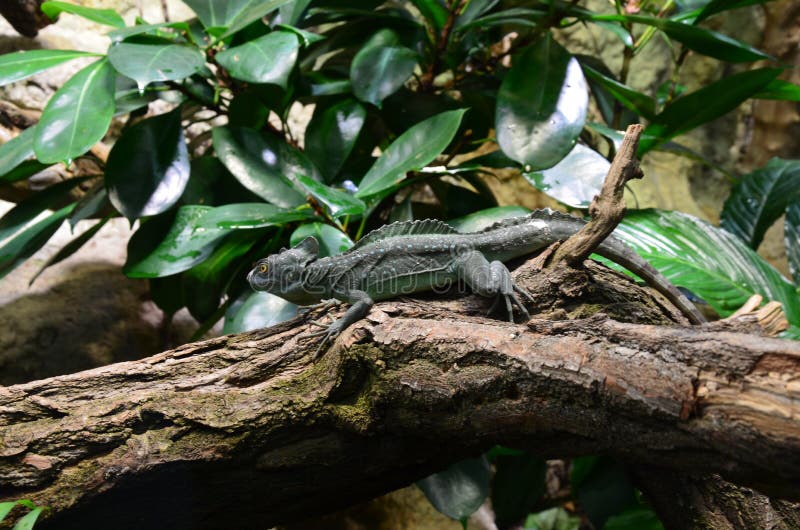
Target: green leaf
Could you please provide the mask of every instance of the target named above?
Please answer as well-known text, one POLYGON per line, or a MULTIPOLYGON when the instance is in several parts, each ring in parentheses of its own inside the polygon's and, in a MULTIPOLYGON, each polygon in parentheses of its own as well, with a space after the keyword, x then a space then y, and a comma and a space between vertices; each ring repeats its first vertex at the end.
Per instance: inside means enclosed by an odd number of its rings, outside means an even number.
POLYGON ((361 198, 376 197, 404 179, 406 172, 420 169, 429 163, 449 145, 456 133, 466 110, 461 109, 441 113, 414 125, 397 138, 376 161, 361 181, 356 197, 361 198))
POLYGON ((15 233, 45 210, 51 208, 59 202, 64 200, 72 189, 80 183, 85 181, 88 177, 79 177, 56 183, 18 203, 0 219, 0 241, 7 238, 15 233))
POLYGON ((0 58, 0 86, 21 80, 65 62, 81 57, 87 57, 100 56, 100 54, 69 50, 29 50, 3 54, 0 58))
POLYGON ((201 70, 205 64, 205 58, 202 52, 194 46, 179 44, 141 44, 125 42, 121 42, 110 47, 108 57, 115 70, 136 81, 141 90, 148 84, 155 81, 181 80, 201 70))
POLYGON ((800 202, 795 202, 789 205, 786 211, 784 234, 786 250, 790 271, 794 280, 795 285, 800 286, 800 202))
POLYGON ((296 26, 305 12, 312 0, 294 0, 281 6, 279 10, 280 19, 281 23, 290 26, 296 26))
POLYGON ((235 95, 228 107, 228 125, 245 127, 258 130, 266 123, 269 117, 270 111, 262 102, 256 93, 252 90, 245 90, 235 95))
POLYGON ((41 513, 45 509, 42 507, 36 507, 29 512, 24 516, 18 520, 12 530, 29 530, 33 529, 34 525, 41 513))
MULTIPOLYGON (((36 132, 36 125, 24 130, 16 136, 0 146, 0 167, 4 176, 17 167, 23 162, 33 156, 33 143, 36 132)), ((5 180, 5 178, 0 177, 0 179, 5 180)))
POLYGON ((535 187, 568 206, 579 208, 587 208, 593 199, 599 192, 610 167, 610 163, 602 156, 590 148, 576 143, 571 152, 553 167, 535 172, 523 172, 524 178, 535 187))
POLYGON ((764 166, 744 176, 733 188, 723 207, 720 223, 722 227, 739 237, 754 249, 758 248, 766 231, 784 212, 788 205, 800 200, 800 160, 785 160, 778 158, 773 158, 764 166))
POLYGON ((272 135, 242 127, 223 126, 214 128, 212 134, 213 144, 219 158, 242 185, 265 200, 282 207, 291 207, 304 203, 306 198, 299 192, 294 180, 300 174, 308 176, 316 180, 320 179, 318 171, 305 154, 272 135))
POLYGON ((413 0, 410 2, 414 5, 437 32, 443 28, 448 18, 448 11, 444 4, 439 0, 413 0))
POLYGON ((28 227, 6 242, 0 249, 0 278, 4 277, 20 264, 26 260, 45 244, 58 229, 64 219, 71 211, 74 205, 69 205, 28 227))
POLYGON ((99 221, 63 246, 59 251, 48 259, 29 281, 29 285, 33 284, 36 279, 49 267, 58 263, 69 257, 82 247, 86 243, 105 225, 109 218, 108 217, 99 221))
POLYGON ((16 501, 9 501, 0 503, 0 522, 2 522, 8 514, 16 505, 16 501))
POLYGON ((764 59, 773 59, 770 55, 730 37, 704 28, 667 19, 638 15, 592 15, 589 20, 616 22, 630 22, 648 25, 659 29, 672 39, 680 42, 688 48, 701 54, 729 62, 749 62, 764 59))
POLYGON ((155 37, 176 40, 180 38, 180 32, 190 33, 190 26, 185 22, 164 22, 153 24, 138 24, 134 26, 121 28, 110 32, 106 35, 111 39, 112 44, 116 44, 128 38, 135 36, 144 34, 155 37), (178 32, 167 31, 175 28, 178 32))
POLYGON ((536 169, 551 167, 571 151, 584 125, 588 104, 588 88, 578 61, 548 35, 516 56, 498 92, 495 123, 498 143, 504 153, 512 159, 536 169))
POLYGON ((34 151, 38 160, 43 163, 55 163, 70 160, 86 152, 106 134, 114 113, 114 84, 116 74, 107 59, 101 59, 82 69, 66 82, 50 99, 44 110, 37 126, 34 142, 34 151))
POLYGON ((319 257, 334 256, 342 253, 349 249, 353 245, 353 241, 344 233, 330 225, 317 222, 300 225, 292 234, 290 238, 290 242, 293 247, 307 237, 312 236, 318 241, 320 249, 319 252, 319 257))
POLYGON ((664 530, 664 526, 653 511, 645 507, 634 507, 626 510, 619 514, 609 518, 603 527, 603 530, 664 530))
POLYGON ((223 2, 216 0, 186 0, 186 4, 196 13, 206 28, 223 27, 229 28, 219 37, 224 39, 281 6, 287 3, 291 0, 227 0, 223 2))
POLYGON ((500 0, 470 0, 456 19, 454 26, 456 30, 471 22, 494 7, 498 2, 500 0))
POLYGON ((648 96, 632 89, 616 80, 605 75, 586 64, 582 64, 583 71, 588 79, 599 84, 604 88, 618 101, 626 108, 649 120, 655 119, 655 100, 648 96))
POLYGON ((305 150, 310 159, 314 162, 329 183, 336 176, 350 154, 363 127, 366 116, 366 110, 360 103, 353 99, 347 99, 331 105, 318 103, 306 130, 305 137, 305 150))
POLYGON ((190 170, 188 153, 181 123, 181 106, 170 112, 145 119, 126 129, 110 151, 106 167, 105 180, 110 200, 117 210, 130 220, 145 216, 157 215, 167 210, 175 204, 183 193, 189 178, 190 170))
POLYGON ((800 324, 800 301, 792 284, 737 237, 687 214, 648 209, 630 212, 615 231, 615 235, 624 240, 674 284, 688 289, 704 300, 719 314, 724 317, 729 315, 744 304, 751 295, 760 294, 767 300, 774 300, 782 303, 790 323, 800 324))
POLYGON ((488 496, 490 487, 490 468, 486 458, 482 458, 464 460, 453 465, 445 470, 418 481, 417 484, 434 507, 443 514, 453 519, 461 521, 466 519, 480 507, 488 496))
POLYGON ((105 187, 101 184, 88 191, 81 199, 76 202, 75 207, 69 218, 69 224, 73 230, 79 221, 93 217, 106 211, 111 212, 111 205, 105 187))
POLYGON ((639 149, 639 157, 664 141, 686 132, 723 115, 739 106, 742 102, 751 97, 778 76, 783 70, 774 68, 760 68, 731 75, 673 101, 646 127, 639 149))
POLYGON ((548 15, 548 11, 525 8, 511 8, 479 18, 471 22, 458 27, 458 31, 464 31, 474 28, 487 28, 500 25, 504 26, 509 25, 517 25, 535 28, 541 24, 540 19, 548 15))
POLYGON ((751 97, 761 99, 782 100, 800 102, 800 86, 790 82, 779 79, 774 79, 751 97))
POLYGON ((527 215, 531 211, 521 206, 499 206, 475 212, 455 219, 451 219, 445 222, 460 232, 465 233, 478 232, 496 223, 505 219, 527 215))
MULTIPOLYGON (((190 205, 180 207, 167 233, 154 249, 141 256, 129 251, 129 259, 122 270, 130 277, 141 278, 150 278, 168 276, 190 269, 210 256, 220 239, 232 230, 239 229, 252 229, 275 225, 307 217, 307 215, 291 212, 268 204, 258 203, 232 204, 215 208, 204 206, 190 205)), ((147 227, 149 222, 143 225, 140 230, 147 227)), ((129 245, 134 243, 135 234, 129 245)))
POLYGON ((216 57, 217 62, 229 71, 232 77, 245 81, 255 83, 271 83, 286 88, 288 79, 297 59, 299 47, 299 42, 297 36, 289 32, 281 31, 274 31, 266 35, 238 46, 220 52, 216 57))
POLYGON ((182 299, 192 316, 201 322, 211 317, 218 308, 225 287, 233 281, 237 267, 241 265, 238 260, 252 248, 260 233, 252 231, 238 231, 230 234, 226 237, 206 260, 187 271, 183 275, 182 288, 183 292, 182 299))
POLYGON ((350 77, 353 93, 360 100, 371 103, 379 107, 384 99, 398 90, 411 76, 418 61, 417 54, 411 49, 397 45, 399 39, 392 30, 384 29, 377 33, 365 43, 352 60, 350 71, 350 77))
POLYGON ((272 326, 295 317, 297 313, 297 306, 275 295, 265 292, 253 292, 247 294, 243 303, 231 307, 225 316, 225 323, 223 329, 223 334, 238 333, 272 326))
POLYGON ((581 527, 581 518, 568 512, 562 508, 553 508, 535 514, 531 514, 525 521, 525 530, 579 530, 581 527))
POLYGON ((122 17, 113 9, 102 9, 87 7, 66 2, 58 1, 47 1, 40 5, 40 10, 52 20, 55 20, 58 15, 63 12, 76 15, 91 21, 104 25, 120 28, 124 27, 125 23, 122 17))
POLYGON ((706 4, 695 19, 694 24, 696 24, 712 15, 722 12, 751 5, 763 4, 772 0, 712 0, 706 4))
POLYGON ((575 491, 575 495, 579 501, 582 509, 586 513, 594 528, 603 528, 608 518, 630 508, 638 506, 634 488, 629 478, 620 464, 608 457, 600 457, 575 491))
POLYGON ((356 198, 350 193, 327 186, 320 183, 303 175, 297 175, 298 182, 307 192, 324 205, 332 217, 341 217, 347 215, 361 215, 366 209, 366 205, 360 200, 356 198))
POLYGON ((523 521, 528 514, 533 509, 545 490, 545 473, 547 466, 545 461, 540 458, 525 453, 517 456, 500 456, 494 461, 495 469, 495 474, 492 480, 492 506, 494 510, 496 522, 500 528, 509 528, 523 521))

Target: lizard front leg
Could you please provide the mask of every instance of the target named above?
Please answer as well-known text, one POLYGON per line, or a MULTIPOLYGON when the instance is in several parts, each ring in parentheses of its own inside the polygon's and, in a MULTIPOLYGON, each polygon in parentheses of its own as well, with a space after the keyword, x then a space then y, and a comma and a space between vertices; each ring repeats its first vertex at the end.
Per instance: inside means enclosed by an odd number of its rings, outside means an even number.
POLYGON ((513 322, 513 305, 517 306, 526 319, 530 318, 528 311, 516 293, 518 292, 529 299, 533 298, 525 290, 515 285, 508 269, 502 262, 498 261, 489 262, 481 252, 473 250, 463 254, 456 259, 453 266, 456 273, 476 294, 486 297, 497 297, 493 309, 501 298, 505 301, 510 321, 513 322))
POLYGON ((358 290, 351 290, 343 298, 348 302, 352 304, 341 318, 334 321, 324 329, 317 332, 306 334, 305 336, 309 337, 324 336, 317 350, 317 356, 326 344, 335 339, 341 332, 352 324, 364 318, 368 313, 374 302, 366 292, 358 290))

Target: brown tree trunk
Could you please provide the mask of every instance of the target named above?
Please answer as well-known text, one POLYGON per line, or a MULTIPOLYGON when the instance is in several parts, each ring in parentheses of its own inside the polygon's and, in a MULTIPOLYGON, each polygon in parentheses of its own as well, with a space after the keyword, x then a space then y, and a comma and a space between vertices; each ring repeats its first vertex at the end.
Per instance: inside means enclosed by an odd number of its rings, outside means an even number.
POLYGON ((800 344, 737 331, 730 322, 698 326, 660 325, 655 309, 661 303, 626 278, 591 264, 586 272, 559 268, 534 275, 528 269, 516 276, 521 283, 546 298, 548 286, 562 298, 550 306, 551 314, 586 314, 578 299, 602 300, 604 309, 650 324, 621 323, 600 314, 572 321, 533 320, 522 325, 481 317, 488 304, 474 297, 379 303, 367 319, 349 328, 323 356, 315 358, 316 341, 302 336, 310 329, 301 318, 269 329, 192 344, 153 357, 0 389, 0 500, 24 497, 53 508, 41 528, 123 528, 259 528, 335 509, 397 488, 498 443, 522 447, 548 458, 607 452, 632 465, 666 468, 682 480, 714 473, 774 496, 797 498, 800 475, 800 384, 800 344), (636 311, 621 302, 637 291, 636 311))

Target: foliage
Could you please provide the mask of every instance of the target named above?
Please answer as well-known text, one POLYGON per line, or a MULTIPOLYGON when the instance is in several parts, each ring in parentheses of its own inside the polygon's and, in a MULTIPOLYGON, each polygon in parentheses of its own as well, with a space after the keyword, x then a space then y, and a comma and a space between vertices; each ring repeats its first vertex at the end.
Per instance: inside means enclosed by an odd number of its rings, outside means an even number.
MULTIPOLYGON (((64 223, 91 219, 95 224, 68 243, 43 268, 64 259, 92 238, 109 218, 123 216, 137 223, 123 271, 130 277, 149 279, 154 301, 169 314, 185 306, 200 323, 199 335, 224 317, 226 332, 238 332, 278 322, 296 314, 296 307, 274 296, 250 292, 244 276, 252 261, 313 233, 327 255, 343 252, 369 230, 388 222, 428 217, 443 218, 461 230, 473 230, 525 210, 498 206, 484 175, 493 168, 518 168, 530 184, 570 208, 585 209, 599 188, 625 125, 646 121, 640 156, 659 149, 699 157, 675 141, 680 135, 731 111, 749 98, 800 100, 800 87, 777 79, 783 68, 760 50, 704 26, 704 21, 726 10, 768 1, 639 2, 640 12, 629 14, 620 1, 612 12, 593 12, 576 1, 534 0, 521 2, 417 0, 400 3, 367 0, 355 4, 333 0, 186 0, 198 18, 182 22, 154 23, 139 19, 128 27, 116 12, 47 1, 41 8, 50 17, 67 12, 109 26, 111 44, 105 56, 68 50, 38 50, 0 56, 0 84, 12 83, 73 59, 90 60, 50 100, 39 123, 0 147, 1 184, 26 179, 50 165, 90 156, 105 169, 103 178, 81 200, 70 202, 71 182, 50 187, 18 204, 0 220, 0 278, 29 257, 64 223), (671 81, 653 94, 629 87, 626 66, 615 74, 600 58, 573 55, 557 30, 577 24, 594 25, 617 36, 625 65, 660 34, 674 51, 671 81), (730 63, 764 62, 761 68, 743 69, 689 93, 676 80, 688 53, 699 53, 730 63), (106 161, 88 150, 106 136, 115 118, 123 128, 106 161), (315 105, 305 132, 291 124, 298 108, 315 105), (150 116, 149 102, 165 101, 169 110, 150 116), (602 123, 587 122, 594 108, 602 123)), ((651 211, 633 213, 618 232, 676 283, 695 292, 724 315, 755 291, 784 303, 794 326, 789 335, 800 336, 797 289, 734 237, 756 248, 767 226, 785 212, 787 244, 796 283, 800 274, 800 213, 796 161, 775 161, 740 180, 723 211, 723 224, 734 236, 684 215, 651 211)), ((501 525, 523 521, 540 500, 543 463, 523 454, 495 457, 494 491, 482 459, 421 483, 438 508, 462 521, 492 490, 501 525)), ((592 515, 587 487, 575 494, 596 527, 645 528, 650 513, 627 496, 610 511, 592 515)), ((574 528, 574 517, 558 509, 527 517, 527 528, 574 528)))
POLYGON ((28 512, 18 518, 12 529, 13 530, 31 530, 41 513, 48 508, 43 506, 38 506, 31 501, 26 499, 22 499, 15 501, 9 501, 0 503, 0 523, 2 523, 12 510, 16 507, 22 507, 28 509, 28 512))

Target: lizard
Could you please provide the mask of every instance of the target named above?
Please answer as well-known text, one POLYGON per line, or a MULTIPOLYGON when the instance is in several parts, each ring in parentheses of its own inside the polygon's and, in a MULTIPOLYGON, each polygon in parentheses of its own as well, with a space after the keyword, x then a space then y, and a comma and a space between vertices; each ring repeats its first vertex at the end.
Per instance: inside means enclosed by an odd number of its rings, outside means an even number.
MULTIPOLYGON (((375 302, 407 294, 435 289, 461 280, 476 294, 486 297, 496 297, 495 305, 502 300, 512 323, 515 306, 526 320, 530 318, 521 297, 531 299, 531 295, 515 284, 504 262, 533 253, 570 236, 582 228, 588 221, 547 208, 533 211, 529 215, 502 220, 478 232, 462 233, 441 221, 430 219, 391 223, 368 233, 347 251, 339 255, 319 258, 319 243, 314 237, 307 237, 296 245, 257 261, 246 278, 253 289, 271 293, 299 305, 322 305, 327 300, 337 300, 351 304, 343 316, 327 326, 316 322, 323 329, 307 336, 324 335, 320 348, 352 324, 365 317, 375 302)), ((595 249, 596 253, 624 267, 641 278, 670 301, 694 324, 705 322, 704 317, 679 290, 623 241, 611 234, 595 249)))

